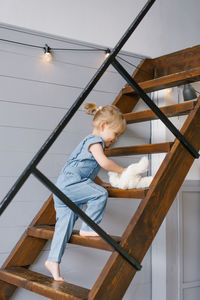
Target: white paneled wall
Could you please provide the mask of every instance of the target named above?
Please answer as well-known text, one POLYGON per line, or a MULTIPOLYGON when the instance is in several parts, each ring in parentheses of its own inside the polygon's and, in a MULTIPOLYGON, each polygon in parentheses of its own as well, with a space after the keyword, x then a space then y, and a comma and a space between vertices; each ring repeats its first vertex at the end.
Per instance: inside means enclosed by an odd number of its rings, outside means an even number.
MULTIPOLYGON (((199 202, 200 198, 199 193, 199 174, 200 170, 199 166, 200 162, 198 158, 194 162, 174 202, 160 228, 152 245, 152 300, 156 300, 160 299, 165 300, 171 299, 184 300, 195 300, 199 299, 200 276, 199 269, 199 231, 198 233, 200 209, 199 202)), ((173 88, 154 93, 154 100, 157 105, 161 106, 175 104, 183 102, 183 96, 182 94, 183 86, 173 88)), ((157 119, 152 122, 152 142, 174 141, 174 137, 170 131, 157 119)), ((165 154, 154 154, 152 157, 152 173, 155 174, 163 160, 165 154)), ((179 130, 188 116, 170 117, 171 121, 179 130)), ((198 82, 192 84, 197 91, 199 91, 200 83, 198 82)))
MULTIPOLYGON (((20 174, 76 99, 104 59, 105 52, 90 52, 58 51, 53 53, 53 61, 47 65, 41 60, 42 50, 0 41, 0 169, 0 195, 2 199, 20 174)), ((0 237, 4 242, 0 244, 0 262, 1 265, 24 231, 49 195, 48 190, 39 183, 34 177, 30 177, 0 218, 0 237)), ((70 153, 83 137, 91 132, 91 117, 85 114, 81 106, 67 127, 39 164, 38 168, 54 181, 70 153)), ((82 285, 90 288, 94 282, 110 254, 107 252, 70 245, 65 254, 61 266, 62 272, 69 282, 82 285), (85 272, 86 266, 88 270, 87 276, 85 272)), ((107 231, 113 234, 122 234, 140 201, 129 199, 109 199, 105 216, 102 225, 107 231)), ((67 48, 85 48, 90 45, 78 46, 75 42, 53 36, 41 34, 1 25, 0 30, 0 38, 43 46, 46 42, 50 47, 67 48)), ((86 100, 93 101, 100 105, 111 104, 125 83, 111 66, 86 100)), ((129 288, 124 298, 128 300, 137 299, 151 300, 151 274, 150 251, 143 261, 143 269, 136 277, 135 282, 129 288)), ((150 129, 148 122, 143 124, 130 125, 118 143, 118 145, 128 145, 149 143, 150 129)), ((48 274, 42 265, 48 254, 49 242, 32 267, 34 270, 48 274)), ((16 300, 37 299, 45 298, 22 290, 18 290, 13 298, 16 300)), ((125 166, 138 159, 138 157, 114 158, 125 166)), ((136 65, 142 60, 138 57, 128 57, 127 60, 136 65)), ((132 74, 134 68, 124 62, 127 70, 132 74)), ((102 170, 101 175, 107 180, 106 174, 102 170)), ((140 102, 137 109, 143 106, 140 102)))

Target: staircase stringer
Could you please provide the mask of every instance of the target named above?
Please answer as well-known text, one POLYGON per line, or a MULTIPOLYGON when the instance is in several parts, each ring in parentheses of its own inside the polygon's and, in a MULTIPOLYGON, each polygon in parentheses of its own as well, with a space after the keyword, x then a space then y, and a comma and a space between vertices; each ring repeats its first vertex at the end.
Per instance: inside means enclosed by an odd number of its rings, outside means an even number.
MULTIPOLYGON (((171 150, 166 156, 157 173, 145 197, 141 202, 135 214, 131 220, 122 237, 121 245, 141 263, 153 240, 166 215, 175 198, 177 193, 181 186, 186 176, 192 165, 194 158, 180 142, 179 140, 175 139, 175 142, 171 150)), ((113 252, 108 261, 94 285, 89 294, 89 299, 96 300, 106 299, 121 300, 135 274, 136 270, 116 252, 113 252)), ((200 136, 199 132, 200 128, 200 96, 194 109, 190 114, 183 125, 181 132, 198 152, 200 148, 200 136)))
MULTIPOLYGON (((137 67, 135 71, 133 72, 132 76, 136 82, 140 82, 152 79, 154 78, 154 66, 152 62, 154 60, 150 59, 144 59, 137 67)), ((127 113, 132 112, 132 111, 138 102, 140 98, 140 96, 136 95, 127 95, 123 94, 123 89, 122 89, 112 104, 118 107, 122 113, 127 113)), ((125 86, 126 88, 130 85, 126 84, 125 86)))
MULTIPOLYGON (((28 227, 16 245, 13 249, 1 268, 3 269, 16 266, 24 266, 28 267, 29 265, 33 264, 35 260, 38 256, 48 240, 32 237, 28 235, 28 227)), ((38 225, 55 225, 55 212, 53 204, 52 194, 44 204, 33 220, 29 226, 30 227, 38 225)), ((9 284, 6 282, 0 280, 0 299, 10 299, 17 287, 17 286, 9 284)))

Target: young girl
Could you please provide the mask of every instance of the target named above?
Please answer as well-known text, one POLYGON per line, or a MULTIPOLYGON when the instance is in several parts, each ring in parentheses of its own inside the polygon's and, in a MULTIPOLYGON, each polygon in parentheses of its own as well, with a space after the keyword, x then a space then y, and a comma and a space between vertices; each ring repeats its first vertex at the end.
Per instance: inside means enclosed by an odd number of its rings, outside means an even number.
MULTIPOLYGON (((105 188, 111 186, 103 181, 96 175, 101 167, 108 171, 122 173, 124 168, 119 165, 105 156, 104 151, 105 147, 109 147, 112 143, 117 141, 119 135, 125 131, 126 127, 126 122, 124 117, 117 107, 110 105, 98 108, 95 103, 88 103, 84 106, 88 114, 94 115, 93 122, 93 129, 92 134, 88 135, 84 139, 75 149, 64 166, 57 180, 56 185, 62 192, 80 208, 82 209, 83 205, 87 203, 87 208, 85 212, 92 220, 98 224, 102 219, 107 201, 108 193, 105 188)), ((64 204, 59 198, 54 195, 54 204, 56 212, 56 221, 55 230, 48 259, 45 263, 46 268, 50 271, 54 279, 58 281, 64 281, 64 278, 60 276, 60 269, 59 265, 67 243, 71 236, 74 224, 77 219, 77 215, 64 204)), ((82 236, 97 236, 97 233, 92 230, 86 223, 83 223, 79 233, 82 236)))

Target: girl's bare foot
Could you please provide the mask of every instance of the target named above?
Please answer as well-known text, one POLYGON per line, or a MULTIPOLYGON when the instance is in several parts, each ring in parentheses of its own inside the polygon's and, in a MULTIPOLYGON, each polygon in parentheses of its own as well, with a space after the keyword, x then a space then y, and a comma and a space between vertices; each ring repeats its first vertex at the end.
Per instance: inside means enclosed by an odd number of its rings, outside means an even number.
POLYGON ((52 275, 54 279, 54 280, 59 281, 65 281, 65 279, 64 278, 60 276, 60 271, 59 264, 58 262, 46 261, 45 264, 45 266, 52 275))
POLYGON ((80 230, 79 233, 80 236, 91 236, 96 237, 94 236, 99 236, 96 232, 92 231, 91 232, 89 231, 84 231, 80 230))

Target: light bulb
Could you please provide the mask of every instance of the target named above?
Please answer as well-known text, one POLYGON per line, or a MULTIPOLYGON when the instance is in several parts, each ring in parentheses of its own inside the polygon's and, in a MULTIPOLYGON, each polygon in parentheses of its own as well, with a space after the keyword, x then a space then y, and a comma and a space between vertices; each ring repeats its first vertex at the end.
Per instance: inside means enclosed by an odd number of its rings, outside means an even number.
POLYGON ((108 47, 105 51, 105 58, 107 58, 110 54, 111 51, 108 47))
POLYGON ((45 44, 43 57, 43 61, 48 63, 52 61, 52 56, 50 47, 46 44, 45 44))
POLYGON ((43 56, 43 60, 48 63, 52 61, 52 57, 51 53, 45 53, 43 56))

